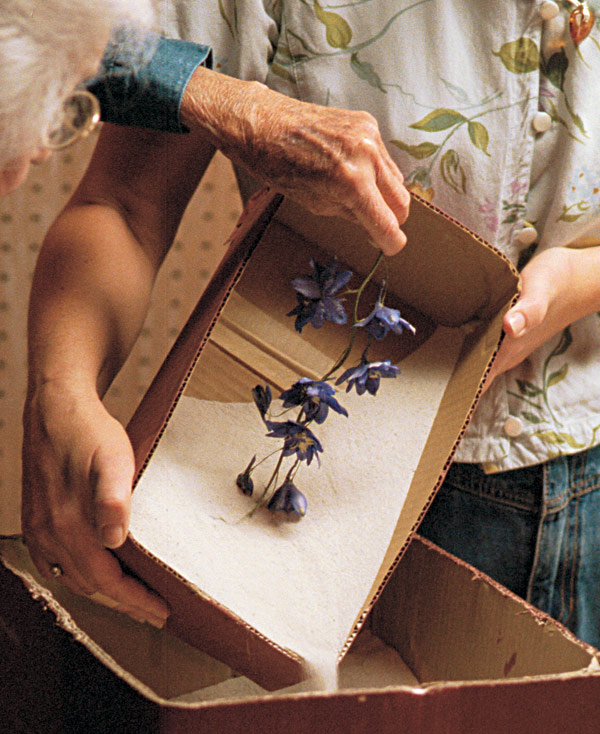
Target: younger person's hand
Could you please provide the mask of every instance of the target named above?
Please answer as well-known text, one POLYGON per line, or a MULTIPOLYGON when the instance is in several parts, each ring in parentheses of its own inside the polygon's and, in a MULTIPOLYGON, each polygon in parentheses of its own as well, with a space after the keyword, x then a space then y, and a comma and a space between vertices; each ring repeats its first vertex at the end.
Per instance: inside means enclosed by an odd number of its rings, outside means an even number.
POLYGON ((55 577, 75 593, 94 597, 140 621, 162 627, 169 613, 166 603, 136 580, 123 572, 117 559, 108 549, 122 545, 127 534, 134 461, 130 442, 122 426, 108 414, 97 396, 80 394, 70 386, 48 383, 28 397, 24 418, 23 479, 22 515, 23 531, 29 552, 37 568, 45 578, 55 577))
POLYGON ((486 389, 496 377, 523 362, 531 353, 554 337, 568 325, 599 308, 600 290, 600 246, 586 249, 574 249, 567 247, 555 247, 542 252, 531 260, 522 271, 522 292, 517 302, 505 315, 503 323, 505 336, 494 364, 486 382, 486 389))

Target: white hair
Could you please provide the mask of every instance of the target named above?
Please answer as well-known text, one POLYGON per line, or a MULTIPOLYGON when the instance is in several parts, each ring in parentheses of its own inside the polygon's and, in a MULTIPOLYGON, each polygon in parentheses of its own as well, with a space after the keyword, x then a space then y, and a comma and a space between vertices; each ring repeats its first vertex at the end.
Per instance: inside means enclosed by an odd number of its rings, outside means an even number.
POLYGON ((59 118, 63 101, 84 78, 94 74, 113 28, 124 26, 129 53, 144 50, 142 28, 150 28, 155 20, 151 0, 0 0, 0 171, 12 160, 35 151, 43 134, 47 132, 59 118))

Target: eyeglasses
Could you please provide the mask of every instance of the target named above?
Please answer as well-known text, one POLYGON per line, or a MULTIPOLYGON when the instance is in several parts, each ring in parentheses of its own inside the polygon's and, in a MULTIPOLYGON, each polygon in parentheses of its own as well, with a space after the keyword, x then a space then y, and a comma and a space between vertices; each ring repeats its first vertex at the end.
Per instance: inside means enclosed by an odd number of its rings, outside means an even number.
POLYGON ((101 115, 100 104, 97 98, 87 90, 77 89, 63 102, 62 119, 56 127, 46 134, 42 142, 43 147, 55 150, 61 150, 71 145, 78 139, 87 137, 98 125, 101 115))

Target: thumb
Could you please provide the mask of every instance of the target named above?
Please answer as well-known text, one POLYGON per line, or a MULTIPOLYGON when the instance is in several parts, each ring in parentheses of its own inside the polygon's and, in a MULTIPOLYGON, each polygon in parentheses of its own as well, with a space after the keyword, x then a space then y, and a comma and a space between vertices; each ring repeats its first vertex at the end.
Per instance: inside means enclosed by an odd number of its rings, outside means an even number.
POLYGON ((551 283, 548 279, 552 277, 551 272, 545 268, 529 274, 524 270, 522 276, 522 292, 518 301, 506 314, 503 321, 503 327, 508 336, 515 338, 521 337, 533 329, 541 325, 547 314, 549 307, 549 293, 551 293, 551 283))
POLYGON ((105 547, 114 548, 121 546, 127 536, 130 514, 130 502, 134 472, 134 461, 133 452, 125 432, 119 424, 116 436, 99 447, 93 457, 91 470, 94 495, 95 522, 100 541, 105 547))

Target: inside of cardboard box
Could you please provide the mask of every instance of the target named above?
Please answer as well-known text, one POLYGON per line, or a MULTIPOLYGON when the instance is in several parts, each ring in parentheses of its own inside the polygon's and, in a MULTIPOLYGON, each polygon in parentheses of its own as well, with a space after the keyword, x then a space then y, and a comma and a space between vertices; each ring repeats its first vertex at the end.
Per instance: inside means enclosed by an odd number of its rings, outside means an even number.
MULTIPOLYGON (((308 494, 309 512, 299 523, 290 523, 263 509, 248 517, 255 504, 235 487, 235 479, 255 453, 259 459, 278 448, 266 432, 251 397, 254 385, 269 382, 276 396, 302 376, 317 379, 326 374, 349 341, 349 330, 327 323, 319 330, 307 326, 300 338, 288 313, 297 304, 290 280, 310 271, 310 257, 327 264, 333 256, 279 227, 258 246, 204 349, 157 448, 135 489, 130 529, 137 542, 196 587, 283 648, 312 661, 326 650, 334 666, 368 600, 374 585, 387 570, 382 566, 432 425, 460 357, 465 335, 459 328, 438 326, 427 316, 400 303, 401 313, 417 326, 417 336, 409 333, 374 344, 370 360, 388 358, 402 366, 398 380, 383 380, 377 397, 338 391, 338 398, 351 414, 349 418, 332 414, 325 425, 314 427, 325 448, 319 466, 303 467, 296 484, 308 494)), ((362 313, 368 314, 379 293, 379 282, 371 287, 362 313)), ((358 364, 365 344, 359 336, 347 364, 358 364)), ((271 473, 275 459, 253 475, 256 486, 271 473)), ((427 493, 418 499, 421 506, 427 501, 427 493)))
MULTIPOLYGON (((340 666, 339 685, 342 690, 407 686, 413 688, 443 681, 501 680, 582 670, 597 665, 592 651, 558 626, 468 567, 419 539, 414 540, 373 610, 368 625, 361 631, 340 666)), ((108 664, 118 668, 136 686, 146 686, 162 699, 186 703, 219 700, 231 700, 268 695, 260 686, 164 631, 135 622, 123 615, 73 594, 56 582, 40 580, 21 541, 2 540, 0 550, 7 566, 23 576, 33 596, 41 598, 59 616, 59 622, 108 664), (60 604, 58 612, 53 599, 47 589, 60 604)), ((309 681, 269 694, 277 696, 312 690, 309 681)))

